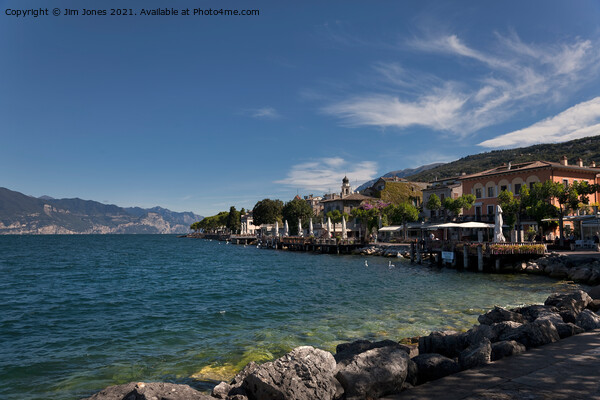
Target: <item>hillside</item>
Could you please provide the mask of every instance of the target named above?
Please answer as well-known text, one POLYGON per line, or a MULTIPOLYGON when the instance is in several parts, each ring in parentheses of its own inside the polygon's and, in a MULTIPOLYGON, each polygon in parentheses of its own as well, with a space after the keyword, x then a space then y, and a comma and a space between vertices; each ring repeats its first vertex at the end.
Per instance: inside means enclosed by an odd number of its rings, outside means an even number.
MULTIPOLYGON (((409 168, 400 170, 392 171, 381 176, 384 177, 392 177, 396 176, 400 178, 404 178, 408 176, 418 174, 427 170, 444 165, 446 165, 442 163, 434 163, 425 165, 415 168, 409 168)), ((379 178, 366 182, 354 190, 359 192, 373 185, 379 178)))
POLYGON ((574 164, 578 158, 582 158, 585 166, 592 161, 600 162, 600 136, 595 136, 554 144, 543 144, 520 148, 492 151, 468 156, 452 162, 405 177, 412 181, 426 182, 438 179, 460 175, 463 171, 468 174, 492 168, 507 162, 519 163, 538 160, 558 162, 563 155, 567 156, 570 164, 574 164))
POLYGON ((48 196, 37 198, 4 188, 0 188, 0 234, 82 234, 125 233, 153 233, 160 234, 189 232, 189 225, 193 222, 203 218, 190 212, 180 213, 157 207, 151 209, 133 208, 129 209, 116 206, 103 204, 95 201, 78 199, 54 199, 48 196))

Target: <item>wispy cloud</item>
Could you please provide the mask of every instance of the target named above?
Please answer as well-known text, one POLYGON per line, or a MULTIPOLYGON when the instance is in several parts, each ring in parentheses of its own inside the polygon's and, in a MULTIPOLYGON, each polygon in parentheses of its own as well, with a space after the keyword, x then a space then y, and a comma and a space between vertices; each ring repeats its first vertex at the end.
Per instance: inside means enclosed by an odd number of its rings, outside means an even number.
POLYGON ((538 106, 562 101, 587 81, 594 78, 600 64, 600 47, 588 40, 576 39, 572 42, 548 45, 525 44, 514 32, 504 36, 496 33, 496 44, 485 49, 471 47, 454 34, 425 39, 415 39, 407 43, 405 48, 420 53, 431 53, 441 57, 449 57, 459 63, 460 68, 447 68, 459 74, 453 80, 409 69, 397 63, 376 63, 373 67, 379 81, 388 85, 378 93, 371 88, 367 93, 355 93, 323 107, 323 112, 338 117, 345 126, 371 126, 405 128, 412 126, 424 126, 435 130, 448 132, 465 137, 483 128, 506 120, 515 114, 538 106))
POLYGON ((600 135, 600 97, 597 97, 592 100, 580 103, 560 113, 553 117, 542 120, 526 128, 511 132, 483 142, 479 143, 480 146, 492 148, 519 146, 525 146, 538 143, 561 142, 594 135, 600 135))
POLYGON ((274 182, 306 190, 325 191, 332 190, 336 190, 340 187, 342 178, 346 175, 352 182, 362 182, 370 180, 377 176, 377 163, 372 161, 350 162, 338 157, 320 159, 299 164, 292 166, 285 179, 274 182))
POLYGON ((260 119, 276 119, 280 118, 280 115, 274 108, 270 107, 263 107, 251 111, 250 114, 252 117, 260 119))

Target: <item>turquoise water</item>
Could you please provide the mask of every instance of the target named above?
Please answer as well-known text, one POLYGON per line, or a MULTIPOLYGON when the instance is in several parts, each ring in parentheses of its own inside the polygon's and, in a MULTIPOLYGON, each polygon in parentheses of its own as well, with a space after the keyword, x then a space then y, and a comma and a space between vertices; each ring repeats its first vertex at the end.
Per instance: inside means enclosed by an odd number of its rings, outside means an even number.
POLYGON ((278 357, 298 345, 311 345, 332 351, 339 342, 357 339, 399 339, 445 328, 466 329, 475 323, 478 315, 494 305, 512 306, 543 301, 548 294, 567 285, 543 277, 494 275, 431 269, 394 258, 395 268, 388 269, 388 258, 369 258, 369 268, 364 267, 364 257, 327 255, 267 250, 208 241, 153 235, 95 235, 91 236, 0 236, 0 399, 78 399, 109 385, 142 380, 165 380, 189 384, 206 391, 221 379, 228 379, 249 361, 265 361, 278 357))

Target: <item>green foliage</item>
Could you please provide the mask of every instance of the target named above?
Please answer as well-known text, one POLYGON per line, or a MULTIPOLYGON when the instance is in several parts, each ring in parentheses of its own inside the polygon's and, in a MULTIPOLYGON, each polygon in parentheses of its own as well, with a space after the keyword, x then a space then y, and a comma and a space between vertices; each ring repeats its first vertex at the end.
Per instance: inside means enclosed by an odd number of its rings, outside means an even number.
POLYGON ((435 194, 431 194, 428 199, 426 206, 429 209, 435 211, 440 209, 442 205, 440 198, 435 194))
POLYGON ((195 222, 190 225, 190 229, 196 231, 194 232, 198 232, 201 228, 200 225, 200 221, 196 221, 198 222, 195 222))
POLYGON ((214 231, 221 228, 226 228, 227 222, 229 216, 229 212, 221 212, 216 215, 208 217, 206 217, 200 221, 198 227, 207 231, 214 231))
POLYGON ((517 221, 518 214, 521 210, 521 198, 516 199, 511 191, 503 190, 498 196, 498 200, 501 208, 502 208, 504 223, 512 229, 517 221))
POLYGON ((241 213, 237 211, 236 210, 235 206, 231 206, 228 215, 226 223, 226 227, 233 233, 236 233, 241 230, 241 213))
POLYGON ((422 192, 420 187, 410 182, 386 182, 383 190, 375 194, 379 198, 385 203, 399 204, 409 202, 414 199, 422 199, 422 192))
POLYGON ((293 199, 285 204, 285 205, 282 209, 282 218, 288 221, 289 226, 291 235, 298 235, 298 220, 301 219, 304 225, 308 223, 309 218, 313 217, 313 212, 312 208, 306 201, 299 199, 293 199))
POLYGON ((411 204, 407 202, 396 205, 391 205, 386 209, 388 216, 389 220, 392 224, 397 225, 404 225, 404 233, 405 239, 407 236, 407 222, 414 222, 418 220, 419 213, 418 209, 411 204))
POLYGON ((476 199, 474 195, 470 194, 465 194, 455 199, 448 197, 444 198, 442 203, 442 207, 453 215, 457 216, 465 210, 469 210, 474 204, 476 199))
POLYGON ((504 150, 499 150, 472 155, 465 157, 453 162, 407 177, 407 180, 423 182, 431 181, 436 178, 441 179, 459 175, 463 172, 469 174, 496 167, 508 161, 515 163, 520 163, 540 160, 553 161, 557 162, 562 155, 566 155, 570 159, 576 159, 580 157, 584 157, 584 164, 587 165, 593 160, 600 160, 600 136, 594 136, 556 144, 543 144, 520 148, 504 150))
POLYGON ((283 202, 279 200, 264 199, 258 202, 257 202, 253 209, 253 221, 254 225, 258 226, 264 224, 272 224, 278 221, 282 221, 283 202))

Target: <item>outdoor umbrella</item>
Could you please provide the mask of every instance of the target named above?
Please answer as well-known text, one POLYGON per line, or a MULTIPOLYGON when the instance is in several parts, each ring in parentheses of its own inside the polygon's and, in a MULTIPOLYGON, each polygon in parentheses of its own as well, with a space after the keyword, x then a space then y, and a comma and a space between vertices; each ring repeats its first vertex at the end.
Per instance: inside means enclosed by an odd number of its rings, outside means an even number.
POLYGON ((502 232, 503 219, 502 216, 502 209, 499 204, 497 206, 495 219, 494 234, 494 238, 493 242, 505 242, 506 240, 502 232))

